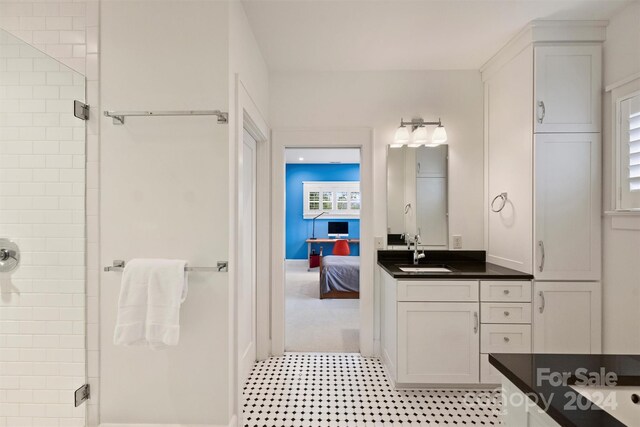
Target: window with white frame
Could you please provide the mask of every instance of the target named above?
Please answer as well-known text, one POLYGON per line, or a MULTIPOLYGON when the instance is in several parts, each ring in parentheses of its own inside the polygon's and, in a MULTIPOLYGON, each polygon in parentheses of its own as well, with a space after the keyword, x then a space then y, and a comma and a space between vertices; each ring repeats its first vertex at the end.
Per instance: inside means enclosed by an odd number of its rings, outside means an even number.
POLYGON ((617 130, 616 134, 617 142, 617 210, 640 210, 640 92, 636 92, 630 95, 620 98, 617 103, 617 130))
POLYGON ((356 181, 333 182, 325 181, 304 181, 303 186, 304 199, 303 214, 304 219, 312 219, 324 211, 323 219, 355 218, 359 218, 361 205, 360 196, 360 183, 356 181))

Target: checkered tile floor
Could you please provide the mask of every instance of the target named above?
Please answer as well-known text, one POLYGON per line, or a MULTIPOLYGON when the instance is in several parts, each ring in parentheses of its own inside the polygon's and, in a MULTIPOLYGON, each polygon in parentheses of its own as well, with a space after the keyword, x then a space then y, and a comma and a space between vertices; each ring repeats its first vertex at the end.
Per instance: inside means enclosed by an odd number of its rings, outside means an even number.
POLYGON ((394 390, 388 381, 381 363, 378 359, 366 358, 354 353, 288 353, 282 357, 274 357, 256 364, 243 391, 244 398, 243 425, 247 427, 287 427, 291 426, 370 427, 406 425, 458 425, 481 426, 499 425, 499 393, 487 390, 394 390))

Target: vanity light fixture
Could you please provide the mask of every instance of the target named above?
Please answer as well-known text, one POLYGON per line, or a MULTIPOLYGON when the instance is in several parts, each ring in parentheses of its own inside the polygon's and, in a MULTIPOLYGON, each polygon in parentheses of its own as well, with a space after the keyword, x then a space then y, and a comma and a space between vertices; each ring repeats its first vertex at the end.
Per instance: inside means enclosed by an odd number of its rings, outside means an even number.
POLYGON ((400 124, 402 125, 396 130, 393 143, 391 145, 392 148, 398 148, 403 146, 407 144, 410 140, 410 134, 408 128, 404 124, 400 124))
POLYGON ((413 135, 413 140, 407 145, 410 147, 418 147, 424 144, 428 143, 428 138, 427 131, 426 127, 422 126, 414 130, 413 135))
POLYGON ((446 131, 440 119, 436 122, 425 122, 422 118, 418 118, 406 123, 402 118, 400 126, 396 131, 393 143, 389 144, 391 148, 398 148, 406 145, 410 147, 418 147, 423 145, 429 147, 434 147, 446 143, 447 139, 446 131), (430 142, 428 138, 426 127, 426 126, 436 126, 430 142), (411 126, 413 135, 411 135, 407 126, 411 126))
POLYGON ((439 124, 435 129, 433 134, 432 137, 432 142, 435 144, 444 144, 447 140, 447 134, 445 128, 441 125, 443 124, 439 124))

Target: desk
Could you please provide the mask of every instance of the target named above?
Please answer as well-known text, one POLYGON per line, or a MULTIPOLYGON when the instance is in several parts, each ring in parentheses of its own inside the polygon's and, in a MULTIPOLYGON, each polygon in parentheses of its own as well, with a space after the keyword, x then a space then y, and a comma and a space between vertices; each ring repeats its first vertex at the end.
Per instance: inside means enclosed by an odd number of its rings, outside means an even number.
POLYGON ((359 244, 359 239, 340 239, 334 238, 336 239, 322 238, 318 238, 316 239, 307 239, 306 242, 308 246, 308 255, 307 259, 308 261, 310 254, 311 256, 311 250, 312 244, 322 244, 324 243, 333 244, 338 240, 346 240, 350 244, 359 244))

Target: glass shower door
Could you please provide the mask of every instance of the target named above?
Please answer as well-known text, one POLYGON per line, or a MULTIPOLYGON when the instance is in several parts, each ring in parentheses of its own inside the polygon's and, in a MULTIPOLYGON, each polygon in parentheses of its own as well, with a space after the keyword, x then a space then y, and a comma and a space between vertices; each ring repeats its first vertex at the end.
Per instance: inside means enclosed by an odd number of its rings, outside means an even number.
POLYGON ((85 318, 85 122, 74 116, 74 100, 85 101, 85 77, 0 29, 0 426, 35 426, 56 427, 85 425, 85 406, 74 407, 74 390, 86 383, 85 318))

